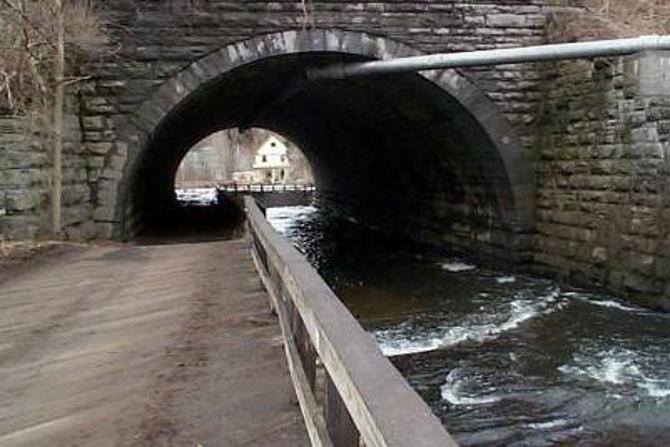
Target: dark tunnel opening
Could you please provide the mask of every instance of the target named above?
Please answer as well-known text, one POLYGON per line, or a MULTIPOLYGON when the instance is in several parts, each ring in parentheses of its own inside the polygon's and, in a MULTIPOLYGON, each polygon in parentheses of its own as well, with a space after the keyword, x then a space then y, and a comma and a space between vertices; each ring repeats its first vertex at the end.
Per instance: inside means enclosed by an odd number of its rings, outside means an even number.
POLYGON ((143 244, 161 243, 201 242, 239 237, 243 231, 244 215, 244 195, 253 195, 261 209, 272 207, 299 206, 311 204, 315 199, 315 189, 311 166, 301 149, 296 144, 280 135, 262 128, 253 128, 245 130, 229 129, 215 132, 200 141, 184 153, 173 179, 174 196, 170 202, 165 201, 162 205, 163 209, 147 219, 149 224, 136 233, 135 239, 143 244))
POLYGON ((131 188, 127 198, 126 237, 133 237, 175 217, 174 178, 179 165, 189 148, 211 133, 229 128, 265 128, 289 138, 303 150, 312 167, 316 185, 323 199, 337 203, 360 220, 392 233, 435 244, 473 245, 480 242, 501 246, 510 245, 507 235, 515 231, 514 198, 504 163, 489 134, 468 110, 438 85, 417 74, 409 74, 308 82, 304 75, 306 68, 338 61, 360 60, 359 56, 336 53, 299 53, 263 59, 226 72, 217 79, 202 86, 184 100, 162 121, 136 162, 131 188))

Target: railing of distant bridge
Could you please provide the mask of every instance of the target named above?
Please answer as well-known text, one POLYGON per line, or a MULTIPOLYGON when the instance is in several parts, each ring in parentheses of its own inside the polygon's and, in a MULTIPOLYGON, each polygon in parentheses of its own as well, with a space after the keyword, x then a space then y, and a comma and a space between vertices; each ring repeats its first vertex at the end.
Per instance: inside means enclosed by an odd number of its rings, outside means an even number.
POLYGON ((312 192, 316 190, 315 186, 312 184, 304 184, 301 183, 297 184, 238 184, 222 185, 217 187, 218 190, 232 193, 269 192, 312 192))
POLYGON ((304 257, 270 226, 253 198, 246 196, 247 223, 252 255, 262 280, 271 298, 273 308, 279 317, 290 373, 312 445, 341 447, 376 446, 435 447, 456 445, 436 416, 382 353, 371 335, 365 331, 304 257))

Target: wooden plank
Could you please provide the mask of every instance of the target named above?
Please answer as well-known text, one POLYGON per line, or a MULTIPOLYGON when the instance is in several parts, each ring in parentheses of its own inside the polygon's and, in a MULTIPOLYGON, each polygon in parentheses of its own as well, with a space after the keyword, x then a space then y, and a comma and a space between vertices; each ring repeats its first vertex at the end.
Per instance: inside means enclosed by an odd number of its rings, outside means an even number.
POLYGON ((334 445, 338 447, 359 447, 360 436, 355 424, 348 412, 344 403, 330 377, 326 371, 326 407, 325 412, 326 426, 334 445))
POLYGON ((296 335, 296 342, 307 378, 313 391, 315 390, 316 378, 316 364, 317 354, 312 344, 307 331, 301 319, 300 321, 296 335))
POLYGON ((299 313, 316 351, 367 446, 401 446, 424 447, 447 446, 452 447, 457 445, 438 419, 382 353, 370 335, 365 331, 302 255, 270 226, 252 198, 246 197, 245 201, 251 230, 266 251, 268 263, 275 265, 287 294, 299 313))
POLYGON ((274 288, 270 282, 269 278, 259 262, 256 253, 252 250, 252 258, 267 291, 270 296, 279 319, 284 341, 285 352, 291 377, 312 446, 319 447, 334 447, 328 433, 323 415, 317 403, 308 379, 303 368, 297 348, 292 336, 285 306, 274 292, 274 288))

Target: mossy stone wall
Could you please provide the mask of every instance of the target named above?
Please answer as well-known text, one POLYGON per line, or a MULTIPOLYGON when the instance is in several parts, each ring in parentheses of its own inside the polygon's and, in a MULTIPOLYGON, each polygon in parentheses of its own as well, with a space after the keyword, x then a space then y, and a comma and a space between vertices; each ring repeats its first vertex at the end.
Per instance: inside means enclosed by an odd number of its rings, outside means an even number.
POLYGON ((670 127, 670 94, 647 93, 641 80, 648 78, 639 67, 651 66, 636 58, 628 59, 564 62, 548 67, 548 77, 538 121, 537 213, 535 259, 540 269, 569 278, 597 284, 630 297, 643 304, 670 308, 670 127))

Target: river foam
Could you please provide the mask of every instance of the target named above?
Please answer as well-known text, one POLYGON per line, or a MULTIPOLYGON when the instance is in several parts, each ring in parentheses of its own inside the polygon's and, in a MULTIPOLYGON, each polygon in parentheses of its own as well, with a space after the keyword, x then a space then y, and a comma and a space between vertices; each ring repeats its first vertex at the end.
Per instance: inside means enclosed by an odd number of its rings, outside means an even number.
POLYGON ((640 354, 628 349, 614 348, 608 350, 591 353, 587 352, 574 355, 571 363, 562 365, 557 369, 563 374, 576 377, 585 377, 600 383, 605 386, 614 386, 635 387, 645 391, 649 397, 658 398, 665 398, 670 397, 670 377, 658 377, 651 374, 645 364, 644 359, 640 354))
POLYGON ((635 307, 630 305, 626 305, 612 299, 603 299, 595 298, 591 295, 577 292, 565 292, 564 295, 566 297, 574 298, 586 303, 597 306, 616 309, 628 312, 647 312, 648 310, 639 307, 635 307))
MULTIPOLYGON (((383 353, 388 356, 396 356, 430 351, 453 346, 468 341, 480 343, 495 339, 502 334, 516 329, 524 323, 540 315, 545 315, 561 308, 559 301, 560 290, 557 288, 552 290, 546 295, 537 299, 518 299, 509 303, 508 316, 505 320, 482 324, 475 323, 468 325, 440 328, 418 334, 411 323, 406 322, 394 327, 377 331, 374 334, 383 353)), ((489 317, 496 318, 495 312, 489 317)))
POLYGON ((440 263, 440 267, 444 270, 454 273, 458 273, 463 272, 476 270, 477 267, 475 265, 469 264, 459 261, 454 261, 452 262, 444 262, 440 263))
POLYGON ((512 276, 502 276, 495 279, 498 284, 508 284, 515 283, 516 281, 516 277, 512 276))
POLYGON ((297 223, 304 221, 308 217, 318 211, 314 206, 287 206, 283 207, 268 208, 266 211, 266 217, 269 222, 278 233, 285 235, 290 235, 290 231, 293 230, 297 223))
POLYGON ((464 391, 467 384, 463 376, 465 375, 463 371, 459 369, 452 369, 449 373, 440 389, 442 398, 446 401, 453 405, 479 405, 495 403, 501 400, 501 397, 491 394, 487 395, 475 396, 464 391))
POLYGON ((586 301, 591 304, 603 307, 612 308, 628 312, 638 312, 644 310, 639 308, 624 305, 616 301, 612 300, 597 300, 582 298, 585 302, 586 301))
POLYGON ((400 327, 375 332, 374 335, 383 354, 389 357, 433 351, 441 347, 443 339, 436 334, 434 337, 426 336, 430 334, 423 334, 413 337, 409 334, 416 332, 411 329, 404 329, 400 327))

